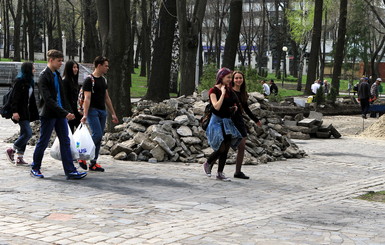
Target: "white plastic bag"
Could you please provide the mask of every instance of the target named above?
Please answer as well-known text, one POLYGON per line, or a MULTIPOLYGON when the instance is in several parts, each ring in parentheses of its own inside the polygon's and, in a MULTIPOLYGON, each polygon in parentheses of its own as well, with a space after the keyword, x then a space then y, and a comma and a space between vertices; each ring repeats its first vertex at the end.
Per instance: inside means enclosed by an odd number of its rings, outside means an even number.
POLYGON ((76 148, 79 154, 79 160, 90 160, 94 159, 95 155, 95 145, 88 129, 86 125, 84 124, 80 124, 73 136, 75 141, 76 148))
MULTIPOLYGON (((59 139, 57 136, 51 148, 50 153, 51 157, 57 160, 61 160, 60 143, 59 139)), ((73 137, 72 133, 68 124, 67 123, 68 129, 68 136, 70 139, 70 144, 72 159, 75 160, 79 158, 79 152, 77 151, 75 141, 73 137)))

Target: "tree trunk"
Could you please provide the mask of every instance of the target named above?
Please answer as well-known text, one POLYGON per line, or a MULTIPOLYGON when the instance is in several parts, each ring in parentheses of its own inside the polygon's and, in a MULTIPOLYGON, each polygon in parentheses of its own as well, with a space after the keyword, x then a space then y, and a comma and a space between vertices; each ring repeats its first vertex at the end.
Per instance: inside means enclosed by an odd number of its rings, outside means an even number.
POLYGON ((333 97, 333 101, 335 101, 335 95, 336 97, 339 93, 340 78, 342 65, 344 56, 345 44, 346 27, 347 15, 347 10, 348 0, 340 0, 340 10, 339 19, 338 36, 335 55, 334 58, 333 76, 332 77, 331 92, 333 97))
POLYGON ((31 61, 34 61, 34 42, 36 35, 36 31, 34 19, 34 14, 36 10, 36 0, 25 0, 24 3, 24 8, 25 16, 27 17, 28 39, 28 55, 27 59, 31 61))
POLYGON ((170 98, 169 94, 170 82, 170 73, 172 58, 172 48, 174 39, 174 35, 176 20, 176 0, 167 0, 161 7, 159 17, 159 27, 156 32, 154 43, 154 50, 153 54, 150 78, 149 80, 147 93, 143 98, 149 100, 159 102, 170 98))
POLYGON ((305 95, 310 95, 311 93, 311 86, 314 82, 316 79, 316 74, 318 63, 318 57, 319 53, 321 36, 322 26, 322 16, 323 4, 323 0, 315 0, 315 7, 314 14, 313 29, 311 45, 311 49, 310 53, 308 70, 307 79, 305 90, 305 95))
MULTIPOLYGON (((130 12, 130 0, 96 0, 96 6, 98 14, 98 21, 102 40, 103 54, 109 58, 110 68, 108 75, 109 80, 108 85, 108 91, 115 109, 116 113, 120 118, 132 115, 131 108, 130 88, 131 82, 131 65, 132 67, 130 56, 131 52, 130 48, 131 44, 126 42, 131 39, 131 27, 128 21, 121 21, 126 20, 130 12)), ((108 123, 107 130, 112 130, 113 126, 111 123, 108 123)))
POLYGON ((21 26, 22 14, 22 7, 23 3, 22 0, 18 0, 17 4, 16 15, 13 11, 13 7, 10 6, 11 13, 14 20, 14 35, 13 39, 14 53, 13 61, 21 61, 21 57, 20 54, 21 50, 20 41, 21 26))
POLYGON ((84 45, 83 49, 84 57, 84 62, 88 63, 92 63, 96 56, 100 55, 100 48, 101 50, 98 32, 96 28, 97 18, 97 14, 95 6, 95 0, 82 0, 82 6, 84 25, 84 45))
POLYGON ((142 26, 141 33, 141 42, 142 40, 141 48, 140 53, 141 51, 141 65, 140 76, 145 77, 147 73, 147 53, 147 49, 149 46, 149 30, 148 25, 147 6, 147 2, 146 0, 142 0, 141 3, 142 26))
POLYGON ((62 51, 65 52, 63 49, 62 34, 61 22, 60 17, 61 19, 59 4, 59 0, 55 0, 55 8, 56 22, 57 26, 56 27, 57 31, 58 39, 57 49, 62 51))
POLYGON ((225 43, 224 51, 223 66, 228 68, 232 70, 234 69, 235 61, 236 57, 237 49, 239 42, 239 37, 242 20, 242 7, 243 1, 241 0, 231 0, 230 7, 230 11, 229 30, 225 43))
POLYGON ((195 74, 196 60, 198 44, 198 36, 201 29, 202 23, 206 8, 207 0, 196 0, 194 8, 193 18, 190 20, 187 19, 186 0, 177 0, 177 7, 179 28, 181 46, 180 51, 180 72, 181 76, 180 87, 180 95, 192 95, 195 90, 195 74))

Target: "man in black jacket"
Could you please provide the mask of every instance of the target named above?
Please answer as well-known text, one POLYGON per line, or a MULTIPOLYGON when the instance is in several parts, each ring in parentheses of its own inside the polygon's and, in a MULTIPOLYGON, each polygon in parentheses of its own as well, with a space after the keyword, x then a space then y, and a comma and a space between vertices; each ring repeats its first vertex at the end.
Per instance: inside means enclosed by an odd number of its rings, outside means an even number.
POLYGON ((68 136, 68 120, 73 120, 75 117, 63 94, 62 80, 59 72, 57 71, 61 66, 63 62, 63 54, 57 50, 49 50, 47 53, 48 63, 46 68, 41 73, 39 77, 38 84, 39 91, 41 98, 39 107, 40 111, 40 120, 41 124, 40 129, 40 137, 34 152, 31 173, 31 177, 44 178, 44 177, 40 170, 45 149, 47 148, 53 130, 54 128, 60 142, 60 150, 64 171, 68 179, 79 179, 83 178, 88 174, 85 172, 78 172, 73 163, 70 146, 70 140, 68 136))
POLYGON ((368 82, 368 78, 366 77, 362 78, 361 77, 361 81, 358 87, 358 99, 359 99, 362 111, 362 118, 367 119, 367 116, 366 116, 368 112, 370 104, 369 103, 369 98, 371 97, 370 90, 370 86, 368 82))

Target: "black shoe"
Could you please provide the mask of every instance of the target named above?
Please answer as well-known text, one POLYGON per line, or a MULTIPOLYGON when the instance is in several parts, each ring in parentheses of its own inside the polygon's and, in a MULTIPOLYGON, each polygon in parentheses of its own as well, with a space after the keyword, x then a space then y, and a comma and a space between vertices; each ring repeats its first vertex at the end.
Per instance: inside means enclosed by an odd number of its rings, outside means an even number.
POLYGON ((247 179, 249 179, 249 176, 246 176, 243 172, 239 172, 234 174, 234 178, 247 179))
POLYGON ((364 119, 368 119, 367 118, 366 114, 362 114, 362 118, 364 119))
POLYGON ((89 169, 88 168, 87 163, 85 160, 79 160, 78 162, 79 166, 85 170, 89 169))
POLYGON ((68 179, 81 179, 85 177, 86 177, 87 173, 86 172, 82 172, 74 171, 70 173, 68 173, 67 178, 68 179))
POLYGON ((93 164, 91 164, 89 168, 90 171, 96 171, 103 172, 105 171, 104 168, 102 168, 99 164, 95 163, 93 164))

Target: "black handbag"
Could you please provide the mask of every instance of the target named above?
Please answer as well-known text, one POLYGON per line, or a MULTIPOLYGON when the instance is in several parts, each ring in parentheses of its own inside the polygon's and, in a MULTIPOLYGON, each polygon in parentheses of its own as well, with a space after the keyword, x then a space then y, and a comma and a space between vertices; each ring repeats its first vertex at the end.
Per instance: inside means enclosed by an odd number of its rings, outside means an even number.
POLYGON ((212 112, 212 106, 210 102, 205 108, 204 113, 204 114, 201 119, 200 121, 200 125, 204 131, 205 130, 206 130, 210 121, 212 112))

